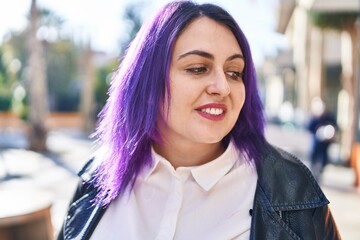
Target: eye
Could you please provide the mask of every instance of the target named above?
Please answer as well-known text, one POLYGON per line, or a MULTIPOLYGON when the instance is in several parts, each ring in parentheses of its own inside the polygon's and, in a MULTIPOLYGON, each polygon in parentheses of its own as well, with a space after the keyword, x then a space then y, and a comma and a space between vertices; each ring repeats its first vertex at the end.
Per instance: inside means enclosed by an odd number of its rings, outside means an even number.
POLYGON ((205 73, 209 70, 208 69, 207 67, 193 67, 185 69, 186 72, 197 75, 204 73, 205 73))
POLYGON ((228 71, 224 73, 233 80, 242 80, 243 74, 243 72, 233 71, 228 71))

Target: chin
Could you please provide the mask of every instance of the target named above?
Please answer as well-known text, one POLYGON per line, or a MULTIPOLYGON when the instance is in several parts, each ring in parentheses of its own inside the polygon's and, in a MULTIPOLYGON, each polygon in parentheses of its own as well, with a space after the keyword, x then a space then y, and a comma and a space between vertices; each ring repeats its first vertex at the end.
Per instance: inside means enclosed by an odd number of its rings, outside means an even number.
POLYGON ((225 136, 219 136, 215 137, 211 137, 204 139, 204 138, 199 141, 200 142, 204 143, 205 144, 213 144, 221 142, 222 140, 225 136))
MULTIPOLYGON (((207 136, 206 139, 208 142, 209 143, 217 143, 222 141, 229 133, 230 132, 225 132, 222 134, 218 134, 210 136, 207 136)), ((205 139, 204 137, 203 139, 205 139)))

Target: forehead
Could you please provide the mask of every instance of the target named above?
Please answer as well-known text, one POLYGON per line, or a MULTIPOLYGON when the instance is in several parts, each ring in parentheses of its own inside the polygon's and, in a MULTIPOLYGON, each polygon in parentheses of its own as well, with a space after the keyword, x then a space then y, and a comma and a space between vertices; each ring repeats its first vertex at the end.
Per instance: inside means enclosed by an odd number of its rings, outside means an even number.
POLYGON ((231 30, 225 25, 207 17, 200 17, 189 24, 178 37, 175 43, 174 50, 174 55, 179 54, 183 51, 192 50, 196 49, 201 50, 212 52, 222 52, 226 54, 242 53, 239 44, 231 30))

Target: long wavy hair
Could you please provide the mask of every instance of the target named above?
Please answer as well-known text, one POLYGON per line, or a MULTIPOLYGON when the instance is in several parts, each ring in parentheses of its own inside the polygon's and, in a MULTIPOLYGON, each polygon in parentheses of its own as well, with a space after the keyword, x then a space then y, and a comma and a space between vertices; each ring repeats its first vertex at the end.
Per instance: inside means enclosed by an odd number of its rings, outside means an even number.
POLYGON ((94 182, 99 191, 96 200, 104 205, 109 204, 117 196, 132 188, 137 176, 143 167, 152 164, 151 150, 152 142, 161 140, 157 128, 158 110, 163 107, 164 97, 171 96, 169 85, 169 71, 173 48, 177 38, 188 25, 194 20, 201 17, 207 17, 225 25, 231 30, 238 42, 244 56, 245 64, 243 79, 246 91, 246 99, 237 121, 230 133, 226 136, 223 141, 233 140, 238 150, 242 152, 248 161, 259 162, 259 150, 265 142, 264 132, 265 124, 263 108, 258 92, 256 75, 249 45, 245 36, 236 22, 229 13, 220 7, 212 4, 197 4, 190 1, 176 1, 166 5, 156 14, 152 20, 144 24, 135 38, 130 45, 118 69, 114 75, 109 91, 109 98, 101 113, 97 130, 95 134, 99 143, 106 146, 107 152, 96 172, 94 182))

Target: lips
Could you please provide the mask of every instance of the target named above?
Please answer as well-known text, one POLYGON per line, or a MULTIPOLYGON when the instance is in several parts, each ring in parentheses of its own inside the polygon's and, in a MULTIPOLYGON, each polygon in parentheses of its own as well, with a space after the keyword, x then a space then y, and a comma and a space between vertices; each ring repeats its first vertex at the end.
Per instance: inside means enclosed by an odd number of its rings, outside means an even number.
POLYGON ((224 110, 220 108, 204 108, 206 109, 201 109, 202 112, 213 115, 219 115, 223 114, 224 110))
POLYGON ((200 116, 213 121, 220 121, 223 119, 224 119, 227 109, 226 105, 222 104, 215 103, 211 103, 211 104, 202 105, 196 109, 200 116))

